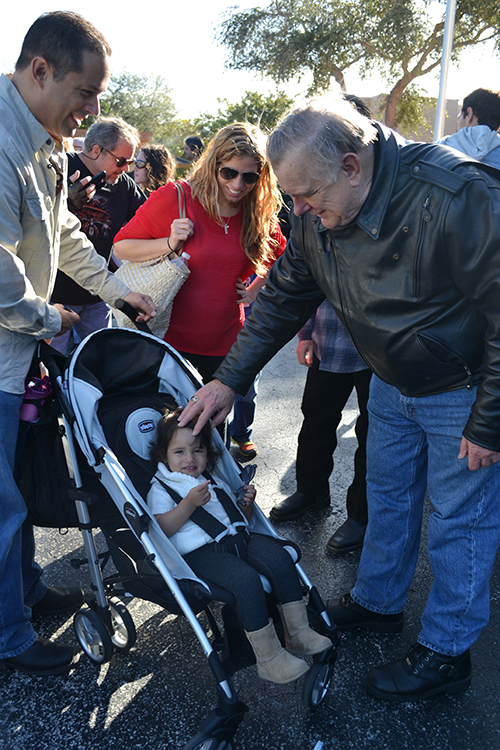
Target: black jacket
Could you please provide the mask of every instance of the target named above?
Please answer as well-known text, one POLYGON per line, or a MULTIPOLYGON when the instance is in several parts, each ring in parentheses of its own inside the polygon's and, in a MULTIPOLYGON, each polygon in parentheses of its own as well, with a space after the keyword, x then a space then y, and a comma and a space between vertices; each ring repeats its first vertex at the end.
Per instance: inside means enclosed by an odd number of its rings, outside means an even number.
POLYGON ((379 138, 375 148, 375 173, 370 193, 355 221, 346 227, 328 231, 314 215, 292 218, 292 234, 284 254, 272 268, 266 288, 260 293, 245 326, 215 377, 244 394, 256 373, 295 334, 325 297, 329 299, 369 367, 383 380, 397 387, 406 396, 424 396, 479 384, 478 396, 463 434, 472 442, 493 450, 500 450, 500 172, 467 158, 446 147, 427 144, 405 144, 391 131, 378 124, 379 138))
MULTIPOLYGON (((137 210, 145 201, 146 197, 138 185, 129 174, 123 173, 113 185, 106 184, 97 190, 93 198, 80 209, 73 211, 81 223, 81 228, 93 244, 98 254, 109 260, 115 235, 135 214, 137 210)), ((100 298, 83 288, 61 271, 58 272, 51 302, 69 305, 88 305, 97 303, 100 298)), ((78 154, 71 152, 68 156, 68 174, 72 175, 76 170, 80 171, 80 178, 93 175, 78 154)))

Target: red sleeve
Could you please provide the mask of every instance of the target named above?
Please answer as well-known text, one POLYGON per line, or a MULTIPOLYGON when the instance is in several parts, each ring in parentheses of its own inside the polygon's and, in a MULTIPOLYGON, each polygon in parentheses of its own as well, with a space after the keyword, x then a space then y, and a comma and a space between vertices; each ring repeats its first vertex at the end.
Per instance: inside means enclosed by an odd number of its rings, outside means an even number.
POLYGON ((132 218, 118 233, 115 237, 114 242, 126 239, 157 239, 170 236, 172 221, 178 217, 178 207, 177 192, 175 185, 171 182, 153 192, 132 218))
POLYGON ((269 264, 268 269, 269 270, 277 259, 283 254, 287 241, 280 228, 278 220, 276 222, 274 228, 270 234, 273 241, 273 258, 269 264))

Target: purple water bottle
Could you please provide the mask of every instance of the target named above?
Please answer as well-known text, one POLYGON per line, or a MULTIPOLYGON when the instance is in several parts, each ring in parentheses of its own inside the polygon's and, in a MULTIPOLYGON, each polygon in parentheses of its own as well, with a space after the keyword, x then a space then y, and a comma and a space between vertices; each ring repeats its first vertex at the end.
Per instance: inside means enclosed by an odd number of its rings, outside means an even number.
POLYGON ((27 422, 34 423, 39 421, 39 410, 37 404, 43 405, 47 397, 51 396, 53 392, 51 383, 48 377, 39 378, 39 377, 26 378, 25 385, 26 389, 20 411, 20 420, 27 422))

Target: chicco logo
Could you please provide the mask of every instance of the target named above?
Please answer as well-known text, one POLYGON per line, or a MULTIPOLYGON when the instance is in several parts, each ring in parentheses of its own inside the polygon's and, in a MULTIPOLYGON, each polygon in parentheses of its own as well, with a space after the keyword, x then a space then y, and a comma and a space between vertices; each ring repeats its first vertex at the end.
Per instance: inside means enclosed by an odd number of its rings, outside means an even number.
POLYGON ((155 425, 153 421, 154 420, 145 420, 141 422, 140 422, 138 426, 139 432, 144 433, 149 432, 155 429, 155 425))

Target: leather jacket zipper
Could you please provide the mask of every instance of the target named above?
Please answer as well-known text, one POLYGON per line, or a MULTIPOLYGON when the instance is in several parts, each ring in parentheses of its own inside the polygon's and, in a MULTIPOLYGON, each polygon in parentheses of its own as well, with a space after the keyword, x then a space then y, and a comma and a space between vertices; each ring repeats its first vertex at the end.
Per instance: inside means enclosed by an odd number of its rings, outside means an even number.
POLYGON ((420 262, 424 236, 425 225, 430 221, 432 217, 429 210, 430 202, 431 204, 432 194, 427 194, 424 199, 421 209, 422 212, 420 220, 419 229, 415 254, 413 285, 413 296, 418 299, 420 292, 420 262))

